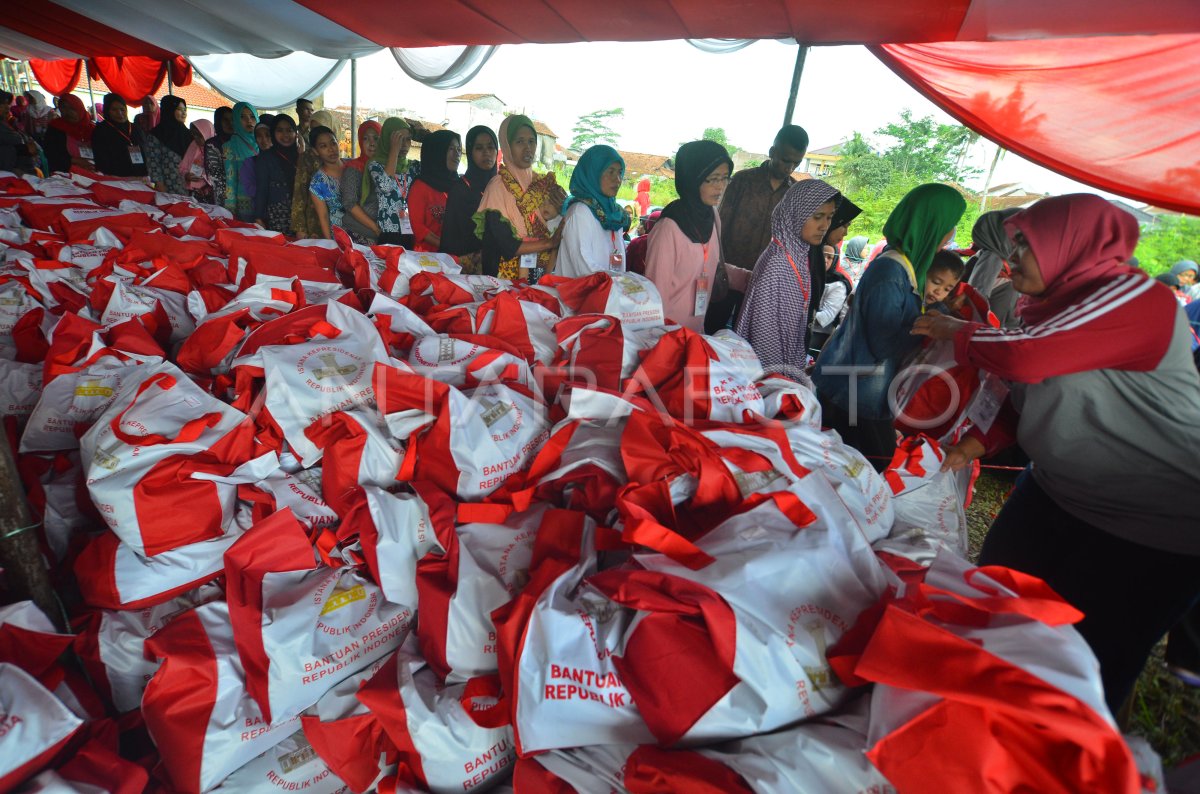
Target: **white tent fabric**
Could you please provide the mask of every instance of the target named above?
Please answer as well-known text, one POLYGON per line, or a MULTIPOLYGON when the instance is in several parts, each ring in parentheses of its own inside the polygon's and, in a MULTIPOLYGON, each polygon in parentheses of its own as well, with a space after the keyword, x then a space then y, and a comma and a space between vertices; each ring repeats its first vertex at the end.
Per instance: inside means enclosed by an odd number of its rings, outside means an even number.
POLYGON ((277 58, 264 58, 243 54, 194 56, 189 59, 194 69, 212 86, 227 96, 235 97, 248 102, 259 110, 273 109, 291 106, 300 97, 316 97, 341 71, 348 61, 323 58, 303 52, 296 52, 277 58))
POLYGON ((292 0, 223 0, 219 2, 198 2, 187 0, 54 0, 54 4, 118 29, 128 35, 183 56, 234 53, 250 53, 262 57, 276 57, 295 52, 304 52, 330 59, 360 57, 381 50, 381 45, 356 34, 326 17, 292 0))
POLYGON ((755 39, 722 39, 709 38, 705 39, 687 39, 688 43, 706 53, 719 54, 727 54, 743 49, 756 41, 755 39))
POLYGON ((413 79, 435 89, 443 90, 461 87, 475 77, 496 50, 497 46, 441 46, 421 48, 390 48, 391 53, 403 71, 413 79))

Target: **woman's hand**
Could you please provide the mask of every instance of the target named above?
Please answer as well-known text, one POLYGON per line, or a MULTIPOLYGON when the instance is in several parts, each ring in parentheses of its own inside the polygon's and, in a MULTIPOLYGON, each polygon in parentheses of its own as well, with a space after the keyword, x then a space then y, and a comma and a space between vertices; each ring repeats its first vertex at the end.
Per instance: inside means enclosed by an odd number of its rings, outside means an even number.
POLYGON ((948 340, 953 338, 959 330, 970 324, 965 321, 945 315, 935 311, 931 311, 916 320, 909 334, 925 336, 940 340, 948 340))
POLYGON ((984 445, 977 439, 971 436, 966 436, 959 444, 945 448, 946 455, 940 470, 944 472, 955 472, 964 468, 983 455, 986 451, 984 445))

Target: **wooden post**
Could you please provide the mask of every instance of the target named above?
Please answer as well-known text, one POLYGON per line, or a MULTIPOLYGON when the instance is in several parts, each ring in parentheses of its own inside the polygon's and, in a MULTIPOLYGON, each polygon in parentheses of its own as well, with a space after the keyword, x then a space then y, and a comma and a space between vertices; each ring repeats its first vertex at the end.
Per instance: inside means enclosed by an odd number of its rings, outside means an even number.
POLYGON ((88 91, 89 96, 88 115, 95 120, 95 103, 91 77, 90 76, 90 69, 88 65, 87 59, 84 59, 84 68, 87 79, 88 91))
POLYGON ((62 609, 54 592, 38 541, 36 526, 26 502, 4 425, 0 422, 0 564, 3 568, 5 582, 15 600, 32 600, 59 629, 64 629, 62 609))
POLYGON ((807 44, 800 43, 798 49, 783 125, 791 125, 793 119, 801 77, 803 73, 807 54, 810 48, 807 44))

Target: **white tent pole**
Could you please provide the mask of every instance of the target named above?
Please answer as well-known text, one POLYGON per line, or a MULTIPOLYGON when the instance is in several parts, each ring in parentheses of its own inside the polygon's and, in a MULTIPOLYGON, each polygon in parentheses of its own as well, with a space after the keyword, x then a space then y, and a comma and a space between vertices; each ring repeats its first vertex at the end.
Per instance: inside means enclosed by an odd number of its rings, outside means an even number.
POLYGON ((351 67, 351 106, 350 129, 351 158, 356 158, 357 138, 357 58, 352 58, 350 63, 351 67))

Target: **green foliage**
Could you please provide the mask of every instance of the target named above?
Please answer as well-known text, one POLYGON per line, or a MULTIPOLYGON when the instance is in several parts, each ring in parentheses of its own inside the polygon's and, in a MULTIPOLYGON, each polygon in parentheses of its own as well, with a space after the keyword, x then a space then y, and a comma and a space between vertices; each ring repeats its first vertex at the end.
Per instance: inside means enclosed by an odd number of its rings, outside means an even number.
POLYGON ((618 108, 603 110, 597 110, 580 117, 572 131, 574 136, 569 149, 580 153, 592 145, 601 144, 606 144, 617 148, 620 136, 608 125, 623 118, 623 108, 618 108))
POLYGON ((835 165, 830 181, 846 194, 859 194, 865 192, 882 192, 891 183, 895 170, 889 160, 873 151, 861 134, 856 132, 851 139, 841 149, 841 158, 835 165))
POLYGON ((1178 216, 1167 215, 1159 217, 1158 221, 1149 227, 1143 227, 1135 255, 1138 259, 1140 267, 1152 276, 1167 272, 1174 263, 1182 259, 1196 260, 1200 252, 1200 218, 1192 216, 1178 216))
POLYGON ((913 120, 911 109, 901 111, 900 123, 893 122, 877 130, 876 134, 895 141, 883 151, 883 156, 901 175, 915 177, 919 182, 942 181, 960 182, 978 174, 979 170, 965 167, 966 155, 971 145, 979 139, 979 135, 960 125, 938 124, 931 115, 913 120))

